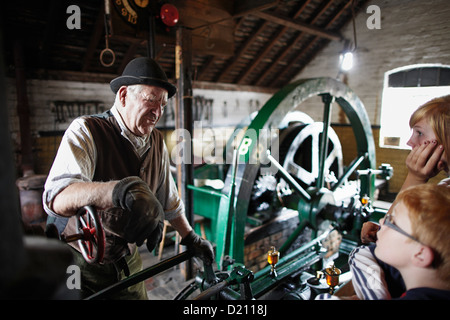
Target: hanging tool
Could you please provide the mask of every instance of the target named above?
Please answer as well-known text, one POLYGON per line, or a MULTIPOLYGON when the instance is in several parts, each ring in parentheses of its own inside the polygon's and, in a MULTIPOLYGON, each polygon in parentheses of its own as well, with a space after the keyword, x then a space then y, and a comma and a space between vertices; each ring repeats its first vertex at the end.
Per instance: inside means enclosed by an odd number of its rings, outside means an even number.
POLYGON ((105 67, 109 67, 113 65, 115 61, 115 55, 114 51, 109 48, 109 38, 111 37, 112 33, 111 17, 110 13, 110 9, 109 0, 105 0, 105 49, 102 50, 100 54, 100 63, 105 67), (105 56, 109 56, 107 55, 111 55, 110 62, 105 62, 105 56))

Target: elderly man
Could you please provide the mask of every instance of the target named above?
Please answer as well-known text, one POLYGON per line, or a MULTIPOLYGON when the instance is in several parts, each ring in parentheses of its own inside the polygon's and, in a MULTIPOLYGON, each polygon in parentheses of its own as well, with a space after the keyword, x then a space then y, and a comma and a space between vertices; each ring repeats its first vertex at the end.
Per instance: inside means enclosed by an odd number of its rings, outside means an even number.
MULTIPOLYGON (((154 127, 162 115, 168 99, 176 93, 176 87, 169 83, 163 70, 153 59, 143 57, 132 60, 126 67, 122 75, 112 80, 110 86, 116 97, 114 104, 111 109, 100 115, 83 116, 74 120, 65 133, 46 182, 43 197, 44 207, 49 216, 48 223, 55 224, 61 234, 73 234, 75 229, 75 216, 78 209, 87 205, 95 206, 99 211, 105 231, 106 243, 104 262, 100 264, 88 264, 83 258, 76 243, 70 243, 74 248, 76 262, 80 267, 82 275, 81 281, 83 297, 90 295, 112 284, 129 275, 142 270, 142 264, 137 247, 145 242, 150 252, 161 240, 161 234, 164 219, 168 220, 182 237, 182 243, 193 249, 195 253, 207 263, 212 263, 214 256, 211 244, 194 233, 184 214, 184 206, 178 195, 176 186, 170 172, 168 152, 161 133, 154 127)), ((147 299, 145 286, 141 283, 120 292, 115 298, 124 299, 147 299)))

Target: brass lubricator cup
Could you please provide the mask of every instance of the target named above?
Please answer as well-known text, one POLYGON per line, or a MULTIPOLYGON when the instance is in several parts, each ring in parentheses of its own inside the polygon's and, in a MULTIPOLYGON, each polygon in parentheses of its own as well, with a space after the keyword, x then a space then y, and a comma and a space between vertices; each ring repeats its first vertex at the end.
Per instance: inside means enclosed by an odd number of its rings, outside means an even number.
POLYGON ((333 264, 333 265, 325 269, 324 273, 326 278, 326 282, 330 288, 329 291, 330 295, 334 293, 334 289, 339 283, 339 275, 341 274, 341 270, 338 268, 333 264))
POLYGON ((363 206, 365 206, 369 204, 370 198, 366 195, 364 195, 361 199, 361 204, 362 202, 363 206))
POLYGON ((273 245, 268 252, 267 262, 268 260, 268 262, 271 266, 270 276, 275 277, 277 276, 276 267, 277 262, 278 264, 280 254, 273 245))

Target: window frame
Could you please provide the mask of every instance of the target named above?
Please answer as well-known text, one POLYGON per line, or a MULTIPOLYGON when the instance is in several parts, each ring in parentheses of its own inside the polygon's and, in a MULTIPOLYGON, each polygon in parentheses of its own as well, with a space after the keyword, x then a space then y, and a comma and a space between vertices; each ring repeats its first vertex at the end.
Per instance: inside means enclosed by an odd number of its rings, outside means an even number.
POLYGON ((409 125, 409 120, 413 112, 420 106, 426 102, 436 97, 442 96, 450 93, 450 79, 447 85, 431 85, 421 86, 421 83, 424 78, 421 77, 423 69, 434 68, 438 69, 438 77, 435 84, 445 83, 440 76, 443 69, 450 73, 450 65, 438 64, 414 64, 393 69, 385 72, 382 97, 381 101, 380 124, 379 146, 382 148, 407 149, 411 148, 406 144, 409 139, 411 132, 409 125), (403 78, 403 84, 407 83, 406 76, 414 72, 418 73, 417 83, 413 87, 412 82, 406 86, 391 86, 392 82, 392 77, 398 76, 397 83, 401 75, 403 78))

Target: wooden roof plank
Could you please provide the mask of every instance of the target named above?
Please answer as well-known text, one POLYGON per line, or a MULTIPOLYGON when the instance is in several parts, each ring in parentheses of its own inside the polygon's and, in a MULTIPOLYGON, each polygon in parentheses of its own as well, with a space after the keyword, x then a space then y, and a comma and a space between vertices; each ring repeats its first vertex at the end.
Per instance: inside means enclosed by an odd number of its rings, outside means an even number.
POLYGON ((294 29, 307 33, 309 33, 321 37, 331 40, 337 41, 342 40, 342 36, 336 33, 323 30, 323 29, 297 21, 293 19, 279 15, 275 13, 268 13, 259 11, 251 13, 263 19, 294 29))
MULTIPOLYGON (((320 39, 318 36, 315 36, 308 45, 303 49, 301 53, 297 55, 284 67, 282 72, 279 73, 279 77, 283 77, 287 72, 291 70, 294 64, 300 59, 301 59, 304 53, 311 49, 311 48, 315 43, 317 41, 320 39)), ((334 23, 338 18, 340 16, 345 13, 348 8, 352 3, 352 1, 349 1, 343 6, 339 9, 337 13, 333 15, 333 18, 327 23, 326 27, 328 27, 334 23)), ((271 85, 273 85, 277 82, 275 80, 271 82, 271 85)), ((300 70, 302 69, 298 70, 297 69, 297 74, 300 70)))

